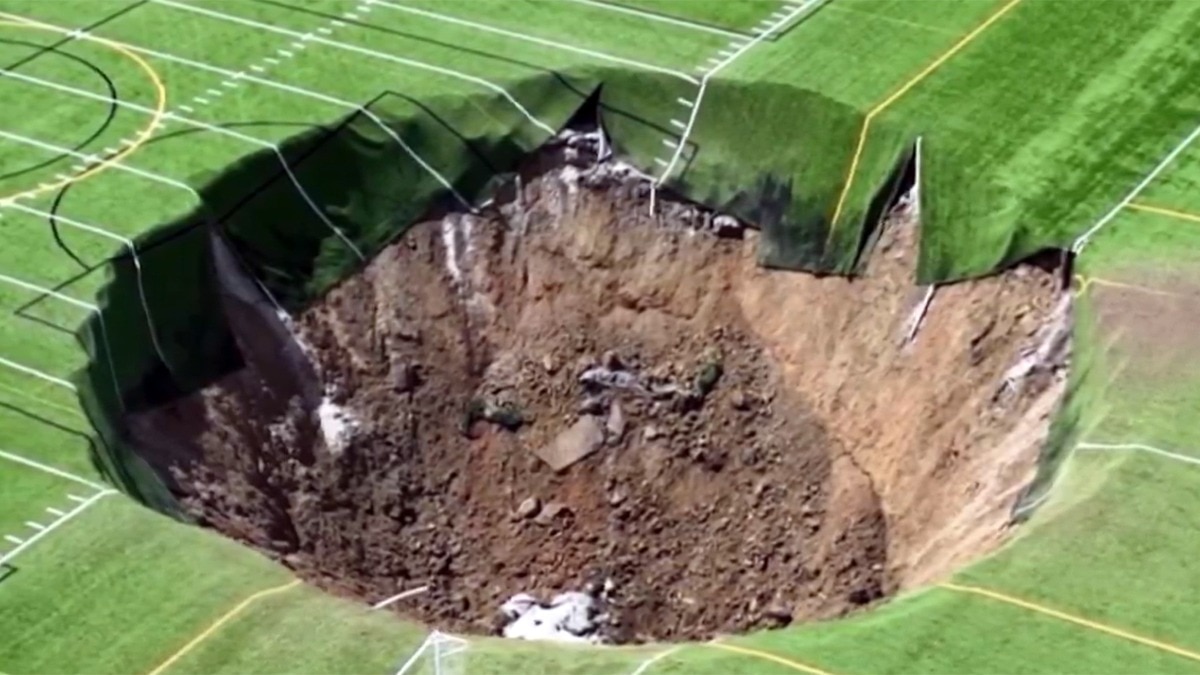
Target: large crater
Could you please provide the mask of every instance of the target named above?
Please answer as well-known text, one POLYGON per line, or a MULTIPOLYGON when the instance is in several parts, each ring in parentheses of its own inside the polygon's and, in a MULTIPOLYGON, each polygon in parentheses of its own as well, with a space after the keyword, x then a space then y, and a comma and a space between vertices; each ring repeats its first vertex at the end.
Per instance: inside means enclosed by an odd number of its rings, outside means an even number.
POLYGON ((500 603, 517 591, 545 594, 592 585, 607 589, 605 635, 612 640, 684 639, 835 616, 940 576, 1000 543, 1019 492, 1029 481, 1061 391, 1069 301, 1060 297, 1055 270, 1029 263, 984 280, 941 287, 927 306, 925 290, 913 285, 918 225, 907 209, 892 211, 870 251, 862 277, 852 280, 762 269, 756 262, 757 233, 662 197, 652 217, 643 182, 610 163, 594 167, 586 153, 558 146, 545 152, 520 184, 476 215, 454 214, 419 225, 317 304, 287 322, 302 350, 245 284, 231 283, 225 302, 248 366, 200 393, 131 419, 131 432, 198 522, 266 551, 328 589, 373 602, 418 585, 429 589, 392 605, 399 612, 453 631, 489 632, 500 603))

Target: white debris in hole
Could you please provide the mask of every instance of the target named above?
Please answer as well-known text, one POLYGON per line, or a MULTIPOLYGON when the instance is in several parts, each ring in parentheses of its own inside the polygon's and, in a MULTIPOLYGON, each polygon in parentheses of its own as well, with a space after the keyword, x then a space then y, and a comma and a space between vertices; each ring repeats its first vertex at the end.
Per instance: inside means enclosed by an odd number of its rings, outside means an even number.
POLYGON ((360 422, 351 411, 333 402, 328 392, 322 399, 317 411, 323 438, 327 447, 333 455, 338 455, 342 453, 360 426, 360 422))
POLYGON ((442 220, 442 238, 445 251, 445 260, 447 269, 456 285, 462 282, 462 272, 458 260, 458 249, 456 237, 457 233, 457 214, 451 214, 442 220))
POLYGON ((276 316, 284 326, 303 354, 314 364, 318 363, 317 353, 313 346, 304 340, 301 336, 295 321, 286 311, 281 308, 277 308, 275 312, 276 316))
POLYGON ((606 615, 600 613, 596 599, 587 593, 577 592, 567 592, 556 595, 549 603, 543 603, 529 593, 518 593, 503 604, 500 611, 509 622, 503 629, 503 636, 512 639, 537 640, 596 644, 604 641, 599 632, 607 619, 606 615))

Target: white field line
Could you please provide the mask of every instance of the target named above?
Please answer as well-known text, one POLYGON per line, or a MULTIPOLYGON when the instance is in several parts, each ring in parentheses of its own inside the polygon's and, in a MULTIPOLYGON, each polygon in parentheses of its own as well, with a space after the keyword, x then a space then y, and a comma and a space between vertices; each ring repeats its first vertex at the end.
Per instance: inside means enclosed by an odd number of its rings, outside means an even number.
POLYGON ((426 584, 418 587, 404 591, 372 605, 372 609, 381 609, 390 605, 400 600, 417 595, 421 594, 427 591, 429 587, 426 584))
POLYGON ((12 535, 5 535, 4 539, 10 542, 17 545, 24 543, 24 540, 21 539, 12 535))
POLYGON ((4 366, 22 373, 36 377, 56 385, 64 387, 72 391, 76 391, 75 385, 68 381, 48 374, 34 368, 15 362, 0 356, 0 365, 4 366))
POLYGON ((642 662, 638 666, 630 675, 643 675, 651 667, 659 661, 679 651, 683 646, 677 645, 661 651, 653 655, 642 662))
POLYGON ((430 645, 430 639, 428 635, 419 646, 400 667, 396 672, 396 675, 406 675, 430 645))
POLYGON ((115 490, 107 489, 102 489, 73 508, 61 517, 53 521, 49 525, 38 531, 31 537, 0 557, 0 565, 8 563, 18 555, 48 535, 80 514, 105 496, 117 494, 115 490))
POLYGON ((746 37, 742 33, 717 27, 690 22, 659 14, 648 12, 630 7, 592 0, 570 0, 577 3, 619 13, 637 16, 644 19, 685 28, 696 31, 704 32, 734 38, 746 37))
POLYGON ((97 306, 66 295, 49 288, 47 288, 0 273, 0 282, 6 283, 32 292, 44 294, 55 298, 77 307, 94 312, 99 310, 97 306))
MULTIPOLYGON (((181 116, 169 110, 164 117, 190 126, 233 138, 272 150, 279 160, 282 167, 292 183, 313 212, 333 232, 355 253, 360 260, 365 260, 365 256, 345 234, 325 216, 322 210, 305 190, 287 162, 278 145, 270 142, 229 129, 181 116)), ((0 77, 9 77, 52 89, 103 102, 151 115, 156 114, 153 109, 126 101, 119 100, 113 101, 107 97, 88 91, 11 71, 0 71, 0 77)), ((135 264, 141 265, 134 252, 135 264)))
POLYGON ((99 320, 100 324, 106 359, 109 365, 113 386, 119 401, 121 394, 120 388, 116 378, 116 368, 112 355, 109 337, 105 319, 97 306, 71 297, 52 289, 18 279, 4 274, 0 274, 0 282, 57 299, 74 306, 95 314, 99 320))
POLYGON ((695 78, 680 71, 601 52, 528 35, 439 13, 396 4, 383 0, 363 0, 366 4, 382 7, 396 11, 494 34, 539 45, 641 69, 673 76, 694 84, 699 84, 695 78))
POLYGON ((1195 465, 1200 465, 1200 458, 1186 455, 1139 443, 1126 443, 1116 444, 1083 442, 1078 444, 1079 449, 1117 451, 1123 450, 1140 451, 1160 456, 1172 460, 1195 465))
POLYGON ((1077 255, 1082 252, 1093 236, 1110 222, 1125 208, 1181 154, 1200 136, 1200 124, 1193 131, 1178 144, 1111 210, 1103 216, 1089 229, 1075 240, 1071 246, 1071 251, 1077 255))
MULTIPOLYGON (((396 672, 395 675, 407 675, 420 657, 427 649, 433 648, 438 656, 434 659, 447 657, 461 652, 469 647, 469 642, 461 638, 435 630, 429 633, 418 647, 405 661, 396 672), (453 648, 443 652, 438 649, 443 644, 451 644, 453 648)), ((439 667, 435 664, 435 670, 439 667)))
MULTIPOLYGON (((440 172, 436 170, 381 119, 367 108, 348 101, 318 92, 237 71, 211 65, 183 57, 122 42, 123 47, 133 52, 224 76, 231 82, 242 80, 331 104, 353 111, 362 113, 390 137, 415 161, 458 199, 467 209, 471 208, 469 203, 440 172)), ((69 29, 59 26, 44 25, 64 34, 69 33, 69 29)), ((206 104, 212 102, 198 99, 197 103, 206 104)), ((99 38, 86 36, 82 39, 98 40, 99 38)), ((178 106, 182 110, 186 106, 178 106)), ((266 70, 260 66, 260 71, 266 70)), ((189 113, 194 109, 188 108, 189 113)))
POLYGON ((1062 479, 1076 452, 1080 450, 1115 451, 1125 451, 1144 452, 1165 458, 1170 460, 1193 465, 1200 465, 1200 458, 1173 452, 1145 444, 1135 443, 1102 443, 1080 442, 1071 448, 1067 455, 1063 459, 1059 470, 1049 485, 1038 499, 1027 505, 1014 511, 1014 515, 1022 515, 1037 508, 1047 501, 1055 492, 1055 488, 1062 479))
MULTIPOLYGON (((718 62, 704 73, 700 80, 699 88, 686 126, 667 165, 656 180, 655 185, 660 185, 670 174, 678 162, 693 129, 710 79, 767 37, 779 30, 784 26, 823 0, 807 0, 802 4, 797 6, 777 21, 750 40, 737 46, 731 54, 718 62)), ((740 43, 734 42, 730 46, 740 43)))
POLYGON ((489 81, 457 71, 402 57, 316 36, 311 33, 303 33, 257 21, 167 0, 149 0, 157 4, 168 6, 273 33, 284 35, 338 49, 415 68, 437 73, 479 85, 495 92, 507 100, 522 114, 534 124, 553 136, 556 131, 536 117, 517 101, 504 88, 489 81))
MULTIPOLYGON (((60 146, 29 137, 0 130, 0 138, 38 148, 54 154, 60 154, 80 159, 83 163, 78 168, 86 168, 86 166, 99 160, 95 155, 89 155, 64 146, 60 146)), ((188 184, 159 174, 137 168, 122 162, 113 164, 108 169, 126 172, 140 177, 184 190, 194 197, 201 206, 202 200, 198 192, 188 184)))
MULTIPOLYGON (((124 163, 120 162, 109 165, 110 169, 127 172, 147 179, 156 182, 186 191, 194 197, 200 206, 205 207, 204 203, 198 192, 190 185, 163 175, 140 169, 124 163)), ((58 154, 70 156, 78 158, 95 160, 94 156, 86 155, 72 149, 47 143, 34 139, 6 132, 0 130, 0 138, 5 138, 36 147, 58 154)), ((285 312, 282 306, 266 286, 257 277, 251 276, 254 281, 279 312, 285 312)))
MULTIPOLYGON (((123 236, 102 228, 82 223, 58 214, 53 214, 15 202, 0 203, 0 209, 7 208, 21 211, 41 217, 52 218, 58 223, 122 243, 129 250, 135 267, 140 299, 146 317, 149 335, 154 348, 158 356, 169 369, 170 363, 165 356, 158 339, 155 325, 146 295, 142 266, 133 241, 123 236)), ((107 330, 102 325, 102 329, 105 333, 107 343, 107 330)), ((0 71, 1 76, 5 71, 0 71)))
POLYGON ((82 477, 54 467, 0 449, 0 458, 4 459, 80 484, 99 491, 107 490, 108 488, 95 482, 82 477))

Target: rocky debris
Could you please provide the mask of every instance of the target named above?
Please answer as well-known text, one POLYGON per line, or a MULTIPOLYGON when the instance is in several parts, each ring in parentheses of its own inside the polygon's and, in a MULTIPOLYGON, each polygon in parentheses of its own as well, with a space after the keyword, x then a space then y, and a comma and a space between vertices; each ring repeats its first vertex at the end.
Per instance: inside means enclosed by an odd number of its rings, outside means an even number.
POLYGON ((592 454, 603 445, 605 437, 603 427, 599 417, 591 415, 583 415, 572 425, 558 434, 551 443, 538 448, 533 451, 555 471, 561 471, 592 454))
POLYGON ((422 383, 422 364, 418 361, 401 358, 393 356, 390 366, 392 385, 397 394, 409 394, 418 389, 422 383))
POLYGON ((527 593, 518 593, 507 600, 500 608, 500 614, 508 623, 502 629, 502 635, 507 638, 516 639, 567 642, 600 643, 605 641, 602 632, 608 617, 601 612, 600 604, 593 595, 581 592, 565 592, 555 596, 547 603, 539 602, 535 596, 527 593))
POLYGON ((1064 376, 1070 353, 1073 297, 1070 292, 1063 292, 1047 321, 1039 325, 1026 344, 1021 347, 1017 361, 1005 373, 1000 387, 993 400, 1000 401, 1006 397, 1010 400, 1019 396, 1026 380, 1037 375, 1064 376))
POLYGON ((483 421, 494 424, 509 431, 516 431, 529 421, 526 413, 517 405, 511 402, 504 402, 498 403, 476 397, 470 400, 464 413, 460 431, 466 435, 473 435, 476 423, 483 421))
POLYGON ((324 443, 329 452, 335 455, 341 454, 350 443, 361 426, 361 422, 350 410, 333 402, 331 394, 327 393, 316 410, 324 443))
POLYGON ((622 408, 619 402, 613 401, 610 405, 608 416, 605 425, 605 431, 606 441, 610 444, 617 444, 622 440, 626 429, 626 419, 622 408))
POLYGON ((538 513, 541 506, 540 500, 535 497, 529 497, 522 501, 517 508, 517 516, 523 519, 534 518, 538 513))
POLYGON ((571 511, 569 506, 561 502, 552 501, 546 504, 537 515, 534 520, 538 525, 547 526, 553 524, 556 520, 570 515, 571 511))
MULTIPOLYGON (((548 163, 561 165, 556 177, 566 188, 569 194, 577 194, 580 187, 595 191, 608 191, 620 199, 641 200, 648 198, 656 178, 612 156, 611 145, 601 131, 584 132, 565 130, 543 147, 548 163)), ((662 227, 702 233, 717 237, 741 239, 748 228, 747 224, 729 214, 716 214, 700 204, 685 201, 673 194, 673 199, 659 198, 656 222, 662 227)))
POLYGON ((764 618, 775 625, 775 627, 783 627, 789 625, 793 619, 793 613, 790 608, 782 604, 774 604, 767 607, 763 613, 764 618))
MULTIPOLYGON (((895 590, 912 559, 889 559, 922 544, 915 526, 952 530, 963 507, 964 472, 993 469, 979 450, 1008 430, 1013 415, 985 418, 973 401, 989 399, 1015 348, 1012 307, 1037 301, 1037 286, 1008 282, 977 288, 969 281, 939 297, 934 315, 905 359, 894 350, 912 270, 876 267, 915 254, 915 244, 894 243, 887 227, 863 277, 851 283, 758 270, 750 243, 693 233, 729 234, 739 224, 660 192, 654 216, 646 207, 649 177, 615 161, 595 161, 604 142, 565 135, 546 168, 513 181, 516 197, 497 200, 474 216, 424 222, 306 310, 296 324, 325 377, 344 388, 329 400, 364 422, 349 431, 354 443, 342 454, 323 452, 315 407, 264 434, 259 421, 279 418, 259 398, 273 394, 249 366, 201 400, 171 404, 169 425, 198 421, 179 435, 189 461, 174 465, 183 503, 199 521, 251 543, 341 594, 371 599, 402 581, 428 581, 430 590, 397 610, 447 630, 482 631, 512 588, 532 591, 495 629, 499 633, 556 591, 606 580, 601 635, 614 642, 687 639, 841 615, 895 590), (843 458, 856 454, 874 473, 845 470, 843 458), (880 423, 879 411, 901 407, 914 413, 880 423), (987 332, 972 353, 961 343, 987 332), (985 318, 1000 315, 996 326, 984 332, 985 318)), ((557 634, 586 635, 574 606, 544 621, 557 634)), ((1044 308, 1032 303, 1018 340, 1031 340, 1044 308)))
POLYGON ((607 388, 628 391, 649 396, 650 391, 643 386, 635 374, 622 370, 614 370, 604 366, 590 368, 579 376, 580 382, 587 387, 594 389, 600 389, 607 388))

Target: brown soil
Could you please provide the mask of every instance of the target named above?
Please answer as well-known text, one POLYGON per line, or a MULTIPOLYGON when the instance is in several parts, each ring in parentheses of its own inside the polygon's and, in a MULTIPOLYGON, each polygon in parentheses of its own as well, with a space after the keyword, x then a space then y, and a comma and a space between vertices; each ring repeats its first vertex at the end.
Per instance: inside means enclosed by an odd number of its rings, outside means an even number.
POLYGON ((511 204, 480 217, 455 216, 421 225, 295 321, 314 368, 267 336, 265 314, 230 294, 230 311, 240 325, 248 367, 196 396, 132 420, 132 430, 158 468, 171 474, 183 503, 201 522, 265 550, 329 589, 373 601, 425 583, 431 590, 397 605, 401 612, 451 630, 488 631, 499 603, 518 590, 548 594, 610 579, 614 640, 706 638, 720 632, 835 616, 941 574, 997 545, 1018 491, 1029 479, 1062 385, 1058 369, 1039 370, 1004 393, 1003 378, 1057 306, 1054 273, 1025 265, 990 279, 939 289, 914 343, 904 344, 907 322, 922 291, 913 288, 915 226, 898 217, 888 224, 862 278, 852 281, 761 269, 755 262, 756 234, 726 239, 648 216, 645 203, 625 186, 589 188, 552 173, 525 184, 522 210, 511 204), (351 418, 345 443, 323 441, 316 408, 323 387, 351 418), (585 387, 579 376, 601 364, 659 393, 585 387), (591 453, 557 472, 541 457, 582 446, 591 453))

